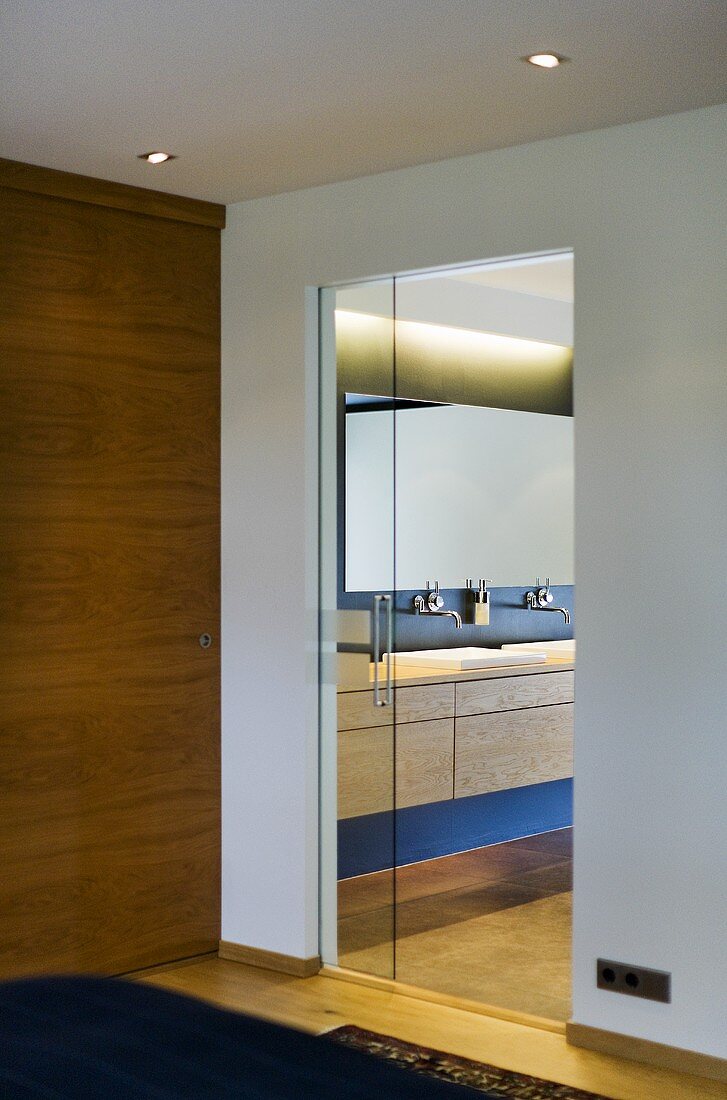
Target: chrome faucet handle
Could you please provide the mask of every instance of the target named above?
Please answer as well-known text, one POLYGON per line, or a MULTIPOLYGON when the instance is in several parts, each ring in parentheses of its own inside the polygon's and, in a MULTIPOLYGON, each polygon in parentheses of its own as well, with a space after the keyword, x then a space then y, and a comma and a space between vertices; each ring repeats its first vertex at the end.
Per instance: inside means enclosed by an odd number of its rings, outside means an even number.
POLYGON ((429 580, 426 582, 427 604, 430 611, 435 611, 441 609, 444 605, 444 600, 440 593, 439 581, 435 579, 433 591, 429 580))
POLYGON ((554 598, 550 590, 550 578, 546 577, 544 586, 541 583, 541 578, 536 576, 536 590, 533 596, 539 606, 543 608, 552 603, 554 598))

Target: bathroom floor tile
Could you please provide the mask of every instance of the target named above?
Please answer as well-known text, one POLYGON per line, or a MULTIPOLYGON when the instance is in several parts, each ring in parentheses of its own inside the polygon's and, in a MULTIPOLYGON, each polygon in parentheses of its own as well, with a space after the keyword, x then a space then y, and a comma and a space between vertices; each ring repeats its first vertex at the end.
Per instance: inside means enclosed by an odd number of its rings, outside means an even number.
POLYGON ((487 1003, 562 1020, 567 1019, 570 1011, 570 895, 560 894, 397 940, 396 945, 396 978, 402 982, 487 1003))
POLYGON ((561 854, 572 859, 573 849, 573 828, 566 828, 508 842, 507 846, 513 851, 532 851, 561 854))
POLYGON ((505 910, 520 907, 544 895, 535 888, 528 888, 512 882, 479 885, 418 900, 396 905, 396 941, 405 937, 444 928, 505 910))
POLYGON ((440 992, 563 1021, 570 1015, 571 941, 572 830, 568 829, 476 850, 397 869, 395 885, 390 871, 339 882, 339 964, 390 978, 395 970, 397 980, 440 992), (394 885, 397 905, 392 905, 394 885))
POLYGON ((396 868, 395 874, 389 870, 343 880, 338 883, 338 909, 340 917, 346 917, 392 904, 395 896, 397 904, 441 892, 447 892, 477 884, 507 882, 519 882, 523 873, 570 863, 568 857, 560 853, 512 847, 522 843, 517 841, 438 858, 421 863, 396 868))
POLYGON ((518 875, 513 881, 523 887, 535 890, 544 895, 549 895, 572 891, 573 882, 572 863, 568 861, 558 864, 526 871, 518 875))
POLYGON ((339 881, 338 886, 338 915, 340 919, 383 908, 394 903, 394 872, 390 870, 383 871, 339 881))
POLYGON ((339 961, 344 955, 380 946, 393 945, 395 932, 395 914, 393 906, 387 906, 378 910, 361 913, 339 920, 338 930, 339 961))
POLYGON ((493 885, 480 885, 460 890, 436 894, 376 910, 356 914, 339 920, 339 953, 370 947, 395 940, 398 944, 404 938, 444 928, 502 910, 521 906, 542 896, 538 890, 507 882, 493 885))

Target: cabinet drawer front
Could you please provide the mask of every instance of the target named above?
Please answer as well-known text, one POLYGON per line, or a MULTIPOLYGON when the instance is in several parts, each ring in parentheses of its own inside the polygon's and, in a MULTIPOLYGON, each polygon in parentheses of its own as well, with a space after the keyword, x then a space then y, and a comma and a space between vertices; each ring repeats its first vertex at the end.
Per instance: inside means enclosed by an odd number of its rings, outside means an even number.
POLYGON ((368 690, 339 693, 337 697, 338 717, 338 730, 354 730, 373 727, 393 727, 393 707, 375 707, 373 701, 373 690, 368 690))
POLYGON ((570 777, 573 772, 573 704, 552 706, 479 715, 456 720, 455 741, 455 798, 524 786, 570 777))
POLYGON ((453 717, 455 712, 455 685, 450 683, 395 688, 396 718, 397 723, 417 722, 434 719, 453 717))
POLYGON ((557 704, 572 703, 574 696, 574 672, 563 671, 458 683, 456 687, 456 713, 457 717, 557 704))
MULTIPOLYGON (((394 737, 392 728, 379 727, 369 729, 340 731, 338 741, 338 819, 392 810, 394 805, 394 737)), ((396 804, 398 808, 445 800, 453 796, 454 718, 397 725, 396 733, 396 804)))
POLYGON ((343 731, 338 735, 338 819, 392 810, 394 789, 393 726, 343 731))
MULTIPOLYGON (((434 684, 409 687, 395 688, 396 717, 397 723, 414 722, 454 716, 455 684, 434 684)), ((350 730, 393 725, 394 707, 374 707, 373 702, 373 690, 338 693, 338 730, 350 730)))
POLYGON ((400 808, 451 799, 453 794, 454 718, 447 718, 430 721, 396 724, 396 806, 400 808))

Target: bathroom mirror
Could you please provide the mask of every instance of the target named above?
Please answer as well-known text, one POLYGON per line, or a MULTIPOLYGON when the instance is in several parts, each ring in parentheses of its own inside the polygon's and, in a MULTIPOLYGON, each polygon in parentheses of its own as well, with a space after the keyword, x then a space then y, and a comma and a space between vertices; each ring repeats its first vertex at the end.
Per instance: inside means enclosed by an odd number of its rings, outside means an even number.
POLYGON ((463 588, 466 578, 486 577, 491 587, 531 585, 537 576, 549 576, 553 585, 573 584, 573 416, 478 406, 396 401, 394 432, 390 400, 347 393, 345 423, 345 591, 421 590, 427 580, 438 580, 443 588, 463 588), (393 577, 391 555, 381 549, 396 545, 393 577), (394 462, 395 479, 389 475, 394 462))
POLYGON ((557 585, 573 584, 573 464, 574 264, 572 251, 500 259, 469 266, 395 277, 392 291, 382 303, 380 282, 337 289, 335 312, 336 371, 339 406, 338 467, 339 535, 339 582, 347 593, 422 589, 428 579, 446 588, 463 588, 466 578, 486 577, 492 587, 531 586, 539 575, 557 585))

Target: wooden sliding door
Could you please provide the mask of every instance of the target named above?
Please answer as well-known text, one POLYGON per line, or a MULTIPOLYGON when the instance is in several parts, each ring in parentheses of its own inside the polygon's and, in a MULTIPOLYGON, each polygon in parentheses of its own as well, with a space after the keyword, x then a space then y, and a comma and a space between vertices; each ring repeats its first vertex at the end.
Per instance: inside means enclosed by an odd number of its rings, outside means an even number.
POLYGON ((1 166, 0 227, 0 899, 0 977, 51 971, 121 972, 213 950, 219 938, 219 231, 222 209, 86 180, 59 173, 37 173, 41 194, 33 190, 35 176, 7 163, 1 166), (205 633, 213 640, 205 649, 198 639, 205 633))

